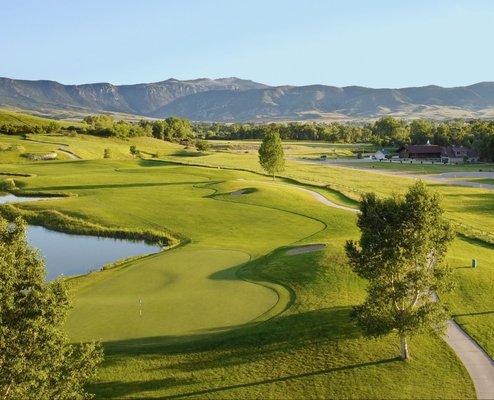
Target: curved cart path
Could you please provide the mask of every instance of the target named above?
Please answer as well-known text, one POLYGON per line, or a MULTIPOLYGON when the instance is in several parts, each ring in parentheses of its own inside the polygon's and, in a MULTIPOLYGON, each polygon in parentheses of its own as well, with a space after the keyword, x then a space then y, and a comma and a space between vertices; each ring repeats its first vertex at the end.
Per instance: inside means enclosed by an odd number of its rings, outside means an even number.
MULTIPOLYGON (((472 378, 478 398, 483 399, 490 400, 494 399, 494 362, 491 357, 452 319, 447 322, 447 331, 444 339, 447 343, 455 352, 462 362, 472 378)), ((312 194, 315 199, 328 206, 353 212, 358 214, 359 210, 335 204, 317 192, 305 188, 297 187, 298 189, 312 194)))

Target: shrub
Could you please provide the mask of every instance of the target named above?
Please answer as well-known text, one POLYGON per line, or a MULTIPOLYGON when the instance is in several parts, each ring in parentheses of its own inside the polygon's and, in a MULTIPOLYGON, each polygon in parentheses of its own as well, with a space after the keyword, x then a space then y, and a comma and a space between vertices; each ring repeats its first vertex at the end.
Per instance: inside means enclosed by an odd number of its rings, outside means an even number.
POLYGON ((0 184, 0 190, 7 191, 15 190, 16 188, 16 184, 13 178, 5 178, 0 184))
POLYGON ((204 151, 208 151, 210 148, 210 143, 205 140, 199 139, 195 141, 195 146, 197 150, 202 152, 204 151))

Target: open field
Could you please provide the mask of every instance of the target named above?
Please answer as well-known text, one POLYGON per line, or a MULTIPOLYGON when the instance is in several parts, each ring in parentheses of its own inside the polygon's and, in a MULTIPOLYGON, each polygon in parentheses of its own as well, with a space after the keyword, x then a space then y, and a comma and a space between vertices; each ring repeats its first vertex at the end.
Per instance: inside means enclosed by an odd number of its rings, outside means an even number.
MULTIPOLYGON (((180 234, 189 244, 105 270, 69 280, 76 304, 66 325, 73 340, 99 339, 105 343, 106 359, 90 389, 101 398, 188 396, 210 398, 348 397, 348 393, 357 398, 466 398, 475 396, 469 376, 450 348, 439 337, 416 336, 411 343, 413 362, 405 364, 397 361, 397 338, 392 336, 372 340, 364 338, 351 319, 351 307, 363 300, 364 284, 348 269, 343 252, 344 241, 357 236, 354 213, 322 206, 311 194, 294 188, 291 180, 279 179, 275 182, 260 174, 236 169, 259 171, 256 153, 235 150, 202 154, 178 145, 149 138, 136 138, 128 141, 83 136, 55 138, 59 143, 85 160, 56 161, 17 164, 0 158, 0 171, 34 174, 31 178, 15 177, 20 187, 31 191, 71 193, 74 197, 23 204, 18 207, 35 210, 51 209, 108 227, 163 230, 180 234), (150 155, 158 152, 161 159, 133 160, 127 152, 131 142, 150 155), (286 249, 305 244, 327 244, 322 251, 289 255, 286 249), (111 146, 115 159, 101 160, 104 148, 111 146), (176 163, 205 164, 215 168, 186 165, 176 163)), ((457 290, 441 297, 449 303, 457 321, 490 353, 494 354, 494 325, 492 293, 494 287, 493 245, 458 237, 447 258, 454 268, 457 290), (474 257, 480 261, 477 269, 466 268, 474 257)), ((359 194, 371 190, 383 195, 404 191, 414 180, 345 168, 288 162, 284 175, 305 183, 335 203, 355 207, 359 194)), ((472 228, 494 234, 494 192, 479 189, 433 184, 429 185, 443 194, 447 218, 472 228)), ((47 146, 52 136, 36 136, 36 145, 47 146)))
MULTIPOLYGON (((54 119, 40 117, 7 109, 0 109, 0 125, 5 124, 13 125, 44 126, 48 125, 54 119)), ((57 120, 58 123, 63 127, 67 127, 71 125, 80 125, 80 122, 75 121, 57 120)))
POLYGON ((143 154, 149 157, 157 155, 160 156, 178 153, 184 148, 182 146, 168 142, 160 141, 147 137, 141 137, 131 138, 127 140, 114 138, 104 138, 86 135, 66 136, 68 135, 29 135, 27 139, 23 139, 21 136, 7 135, 0 134, 0 163, 12 163, 29 162, 29 160, 21 156, 24 153, 34 152, 35 153, 45 153, 53 151, 58 153, 59 159, 64 160, 73 158, 88 159, 102 159, 104 154, 104 149, 109 149, 111 159, 134 159, 129 151, 130 145, 135 145, 143 154), (11 150, 7 149, 13 146, 11 150))
POLYGON ((338 160, 331 160, 331 163, 338 165, 363 169, 372 169, 401 172, 406 172, 414 174, 437 174, 449 172, 472 171, 472 172, 483 171, 494 171, 494 164, 490 163, 466 164, 447 164, 437 163, 433 164, 427 163, 421 164, 418 162, 407 162, 399 163, 401 162, 374 161, 370 161, 351 159, 347 159, 339 162, 338 160))
MULTIPOLYGON (((375 150, 373 145, 362 143, 352 144, 319 142, 303 141, 284 141, 283 144, 286 155, 290 157, 299 157, 303 156, 314 157, 319 157, 323 155, 330 157, 350 157, 357 151, 362 151, 369 152, 375 150)), ((258 140, 244 140, 240 141, 230 140, 209 140, 212 150, 219 151, 224 151, 232 153, 251 153, 256 154, 261 142, 258 140)))
POLYGON ((494 179, 486 178, 471 179, 471 178, 466 179, 464 178, 463 180, 471 181, 472 182, 476 182, 481 184, 485 184, 494 185, 494 179))

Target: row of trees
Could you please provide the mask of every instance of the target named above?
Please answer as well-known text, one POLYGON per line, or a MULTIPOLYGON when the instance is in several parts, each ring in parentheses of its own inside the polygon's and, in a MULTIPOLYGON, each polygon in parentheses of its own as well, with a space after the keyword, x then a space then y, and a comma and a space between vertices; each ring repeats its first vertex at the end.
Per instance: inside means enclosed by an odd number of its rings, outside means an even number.
POLYGON ((16 135, 31 134, 45 134, 56 133, 60 131, 63 127, 57 121, 51 121, 46 124, 30 124, 32 125, 24 124, 15 124, 5 123, 0 125, 0 132, 6 134, 16 135))
POLYGON ((428 141, 433 144, 444 146, 453 145, 462 145, 475 148, 483 159, 494 160, 494 121, 476 120, 467 121, 461 120, 456 120, 440 122, 422 119, 409 122, 404 120, 391 117, 384 117, 374 122, 362 124, 322 123, 291 123, 259 124, 197 124, 193 126, 195 132, 203 137, 215 139, 262 139, 271 129, 276 129, 283 140, 310 140, 347 143, 372 143, 379 146, 398 146, 411 143, 416 144, 424 144, 428 141))
MULTIPOLYGON (((410 121, 389 117, 384 117, 372 123, 293 123, 249 124, 191 123, 184 118, 171 117, 164 120, 143 120, 136 122, 117 121, 111 115, 95 115, 84 117, 82 126, 71 126, 66 129, 70 131, 106 137, 116 137, 123 138, 141 136, 151 136, 161 140, 174 141, 190 140, 195 137, 211 139, 262 139, 269 131, 276 130, 283 140, 310 140, 340 143, 372 143, 379 146, 399 146, 411 143, 416 144, 423 144, 427 142, 443 146, 454 145, 461 145, 474 148, 478 151, 481 158, 487 160, 494 160, 494 121, 476 120, 454 120, 440 122, 422 119, 410 121)), ((9 134, 54 133, 61 130, 60 124, 54 121, 43 125, 19 125, 5 124, 0 126, 0 132, 9 134)))
POLYGON ((96 115, 92 116, 88 116, 83 119, 85 126, 81 127, 70 127, 79 133, 83 133, 107 137, 116 137, 123 138, 141 136, 151 136, 161 140, 174 141, 181 141, 193 137, 193 134, 190 122, 184 118, 171 117, 164 120, 158 120, 154 121, 142 120, 137 123, 133 123, 120 120, 116 121, 112 116, 106 115, 96 115))

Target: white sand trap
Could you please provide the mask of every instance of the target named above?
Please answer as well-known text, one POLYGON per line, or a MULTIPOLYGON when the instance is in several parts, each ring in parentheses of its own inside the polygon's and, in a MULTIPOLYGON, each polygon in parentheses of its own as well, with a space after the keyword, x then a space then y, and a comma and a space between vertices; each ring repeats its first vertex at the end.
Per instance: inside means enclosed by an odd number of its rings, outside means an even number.
POLYGON ((308 245, 300 246, 287 250, 286 255, 294 255, 307 253, 319 251, 325 248, 327 246, 324 244, 314 244, 312 245, 308 245))
POLYGON ((246 191, 246 189, 241 189, 230 193, 231 196, 238 196, 243 195, 246 191))

